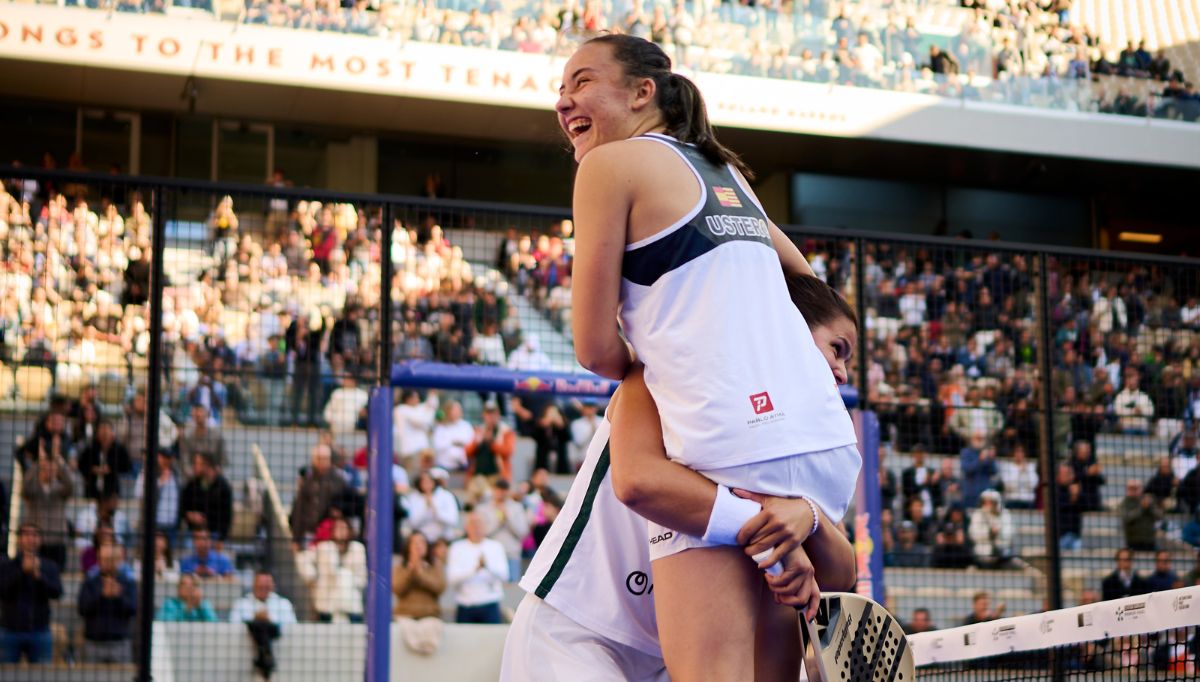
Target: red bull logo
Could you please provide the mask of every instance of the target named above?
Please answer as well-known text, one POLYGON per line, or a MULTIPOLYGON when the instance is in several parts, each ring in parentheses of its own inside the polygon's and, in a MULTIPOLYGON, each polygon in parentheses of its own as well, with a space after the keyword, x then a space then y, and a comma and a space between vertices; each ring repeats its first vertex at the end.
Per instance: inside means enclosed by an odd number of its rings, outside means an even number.
POLYGON ((552 383, 544 379, 534 376, 515 382, 513 390, 516 392, 548 392, 552 390, 552 383))

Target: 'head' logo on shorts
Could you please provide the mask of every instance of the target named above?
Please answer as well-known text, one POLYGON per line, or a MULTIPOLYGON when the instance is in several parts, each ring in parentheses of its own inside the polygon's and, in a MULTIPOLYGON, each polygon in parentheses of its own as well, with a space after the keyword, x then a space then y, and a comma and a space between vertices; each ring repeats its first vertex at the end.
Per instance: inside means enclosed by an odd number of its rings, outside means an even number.
POLYGON ((731 187, 713 186, 712 188, 715 196, 722 207, 729 207, 742 208, 742 204, 736 193, 735 189, 731 187))
POLYGON ((749 396, 755 414, 762 414, 773 411, 774 408, 768 393, 764 392, 755 394, 749 396))

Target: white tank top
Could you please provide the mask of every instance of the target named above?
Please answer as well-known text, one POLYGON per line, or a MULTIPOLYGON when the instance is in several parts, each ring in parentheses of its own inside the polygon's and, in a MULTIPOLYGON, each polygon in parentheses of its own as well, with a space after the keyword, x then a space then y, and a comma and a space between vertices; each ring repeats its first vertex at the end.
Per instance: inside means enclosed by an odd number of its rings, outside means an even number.
POLYGON ((620 314, 622 328, 646 367, 645 380, 660 410, 667 455, 697 471, 720 468, 835 448, 857 442, 853 426, 826 360, 817 348, 807 324, 790 299, 778 255, 774 250, 764 209, 742 189, 729 166, 713 166, 696 148, 663 135, 644 136, 674 150, 692 171, 702 190, 700 200, 685 217, 653 236, 627 246, 623 259, 620 314))
POLYGON ((590 444, 581 468, 575 478, 563 507, 537 551, 519 584, 523 589, 536 595, 575 622, 599 635, 657 657, 661 657, 652 593, 646 521, 630 510, 616 498, 611 485, 608 442, 611 425, 607 419, 602 419, 590 444))

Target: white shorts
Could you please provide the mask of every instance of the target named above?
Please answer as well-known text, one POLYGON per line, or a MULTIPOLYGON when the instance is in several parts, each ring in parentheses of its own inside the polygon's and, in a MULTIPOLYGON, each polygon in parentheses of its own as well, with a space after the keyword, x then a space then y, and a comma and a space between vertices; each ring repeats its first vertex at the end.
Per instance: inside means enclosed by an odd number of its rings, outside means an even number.
MULTIPOLYGON (((844 517, 856 487, 862 461, 856 443, 837 448, 742 465, 698 472, 716 483, 762 494, 783 497, 809 497, 830 520, 839 521, 844 517)), ((650 541, 650 557, 652 561, 692 548, 717 546, 698 537, 687 535, 648 521, 648 537, 650 541)))
POLYGON ((606 638, 580 625, 533 594, 526 594, 519 606, 509 629, 505 645, 499 678, 500 682, 560 682, 565 679, 574 682, 610 682, 624 680, 639 682, 670 682, 662 659, 606 638))

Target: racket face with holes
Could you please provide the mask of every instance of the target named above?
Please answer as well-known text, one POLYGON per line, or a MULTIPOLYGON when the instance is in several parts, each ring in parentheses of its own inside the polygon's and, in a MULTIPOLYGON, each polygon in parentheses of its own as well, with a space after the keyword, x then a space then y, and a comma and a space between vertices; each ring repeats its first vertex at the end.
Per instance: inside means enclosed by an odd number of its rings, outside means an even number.
POLYGON ((915 668, 911 649, 899 622, 882 607, 870 599, 856 594, 846 593, 826 593, 822 597, 815 622, 817 640, 820 645, 824 682, 915 682, 915 668))

